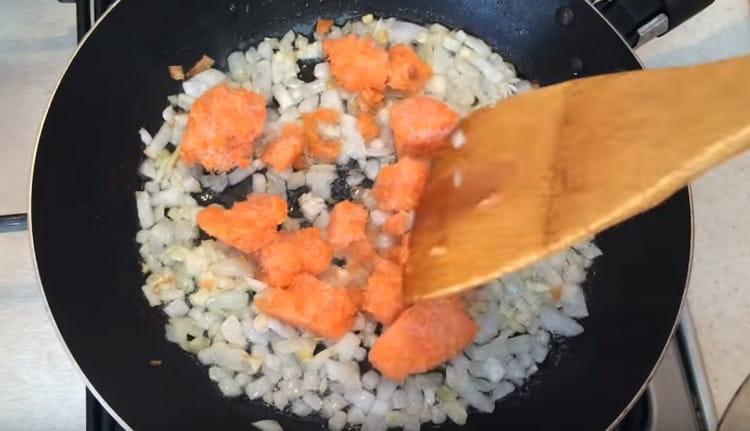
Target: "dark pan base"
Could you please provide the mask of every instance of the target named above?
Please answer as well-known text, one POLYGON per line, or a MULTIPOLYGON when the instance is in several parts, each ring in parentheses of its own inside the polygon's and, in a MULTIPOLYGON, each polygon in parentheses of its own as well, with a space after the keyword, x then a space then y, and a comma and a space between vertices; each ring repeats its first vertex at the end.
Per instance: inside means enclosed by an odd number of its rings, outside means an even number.
MULTIPOLYGON (((156 129, 168 94, 178 93, 178 85, 167 76, 168 64, 190 65, 204 52, 222 62, 230 50, 256 43, 262 36, 283 34, 290 26, 308 30, 317 17, 346 17, 368 12, 418 21, 435 21, 464 29, 487 40, 527 78, 546 84, 583 76, 639 67, 637 60, 607 24, 582 0, 563 3, 556 0, 442 1, 242 1, 126 0, 115 6, 81 48, 57 89, 42 130, 35 162, 31 221, 37 264, 47 301, 64 341, 86 377, 109 406, 136 430, 208 429, 247 430, 254 420, 276 418, 287 429, 320 429, 321 421, 296 419, 242 398, 224 399, 196 360, 165 340, 161 312, 148 307, 140 291, 142 280, 134 238, 137 226, 133 192, 141 185, 136 170, 142 155, 137 128, 156 129), (153 358, 163 361, 159 368, 148 364, 153 358), (571 10, 557 10, 564 4, 571 10)), ((657 209, 604 233, 598 242, 606 254, 598 260, 586 285, 591 316, 584 321, 586 333, 563 343, 523 390, 500 403, 494 415, 471 415, 467 429, 592 430, 607 428, 641 389, 653 369, 673 329, 683 297, 690 258, 691 228, 689 194, 685 189, 657 209)))

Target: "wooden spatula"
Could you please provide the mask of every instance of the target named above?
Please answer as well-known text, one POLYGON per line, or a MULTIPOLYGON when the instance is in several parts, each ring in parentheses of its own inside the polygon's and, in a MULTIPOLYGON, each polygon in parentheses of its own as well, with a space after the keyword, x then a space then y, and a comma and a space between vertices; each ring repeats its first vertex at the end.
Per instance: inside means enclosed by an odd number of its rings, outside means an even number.
POLYGON ((405 292, 410 301, 457 293, 520 268, 657 205, 701 173, 750 146, 750 56, 721 62, 693 67, 628 72, 571 81, 522 94, 471 115, 461 126, 466 136, 466 146, 437 157, 416 217, 405 276, 405 292))

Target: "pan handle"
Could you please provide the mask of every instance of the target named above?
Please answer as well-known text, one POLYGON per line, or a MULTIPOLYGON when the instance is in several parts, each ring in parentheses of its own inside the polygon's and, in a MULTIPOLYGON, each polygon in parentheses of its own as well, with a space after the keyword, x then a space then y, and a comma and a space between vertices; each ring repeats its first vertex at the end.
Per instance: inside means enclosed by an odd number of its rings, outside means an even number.
POLYGON ((715 0, 594 0, 593 3, 632 47, 640 46, 647 42, 668 32, 710 5, 715 0))
POLYGON ((113 4, 115 0, 57 0, 61 3, 76 3, 77 37, 79 43, 85 35, 91 28, 94 22, 113 4))

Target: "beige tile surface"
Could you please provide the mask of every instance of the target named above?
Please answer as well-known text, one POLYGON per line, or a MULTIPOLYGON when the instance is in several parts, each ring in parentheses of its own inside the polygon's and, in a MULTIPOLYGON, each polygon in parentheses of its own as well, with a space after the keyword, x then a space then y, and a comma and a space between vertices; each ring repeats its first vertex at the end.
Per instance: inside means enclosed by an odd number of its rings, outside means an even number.
POLYGON ((0 344, 3 348, 0 357, 0 430, 59 430, 84 430, 85 404, 84 384, 58 339, 48 318, 41 292, 37 285, 33 272, 30 247, 27 232, 0 234, 0 344))
MULTIPOLYGON (((85 428, 85 393, 83 381, 58 340, 46 313, 43 298, 34 276, 27 233, 0 234, 0 343, 4 348, 0 360, 0 430, 81 430, 85 428)), ((50 94, 75 45, 75 6, 51 0, 0 0, 0 124, 2 131, 0 142, 0 214, 25 212, 30 164, 39 124, 50 94)))
POLYGON ((30 163, 39 125, 50 94, 75 46, 75 5, 59 3, 55 0, 0 0, 0 123, 2 127, 2 136, 0 140, 0 214, 25 212, 30 163))
MULTIPOLYGON (((750 153, 716 169, 694 183, 695 236, 694 257, 688 301, 693 317, 718 413, 723 413, 733 394, 750 371, 750 223, 750 153)), ((703 62, 750 53, 750 3, 746 0, 717 0, 712 6, 662 39, 656 40, 640 49, 639 54, 649 68, 703 62)))

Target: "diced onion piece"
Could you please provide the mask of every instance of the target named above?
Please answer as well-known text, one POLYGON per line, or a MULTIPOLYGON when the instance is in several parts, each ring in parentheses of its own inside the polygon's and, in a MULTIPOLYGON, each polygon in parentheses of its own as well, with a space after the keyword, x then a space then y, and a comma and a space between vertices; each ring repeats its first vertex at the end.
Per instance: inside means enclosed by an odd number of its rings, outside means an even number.
POLYGON ((147 229, 151 227, 154 223, 154 219, 153 212, 151 208, 150 198, 149 193, 145 192, 135 192, 136 202, 136 207, 140 225, 142 229, 147 229))
POLYGON ((262 420, 258 421, 252 423, 253 426, 262 431, 283 431, 283 429, 276 420, 262 420))

